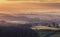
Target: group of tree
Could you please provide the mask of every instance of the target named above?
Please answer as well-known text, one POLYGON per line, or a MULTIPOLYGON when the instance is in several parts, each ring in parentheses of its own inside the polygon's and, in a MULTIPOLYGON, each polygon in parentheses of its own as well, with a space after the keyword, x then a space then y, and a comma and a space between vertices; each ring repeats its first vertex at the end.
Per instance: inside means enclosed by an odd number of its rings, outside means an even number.
POLYGON ((0 27, 0 37, 38 37, 38 36, 37 32, 29 28, 23 27, 18 27, 10 26, 8 27, 0 27))
POLYGON ((55 23, 57 22, 52 22, 52 23, 47 25, 50 27, 53 27, 60 28, 59 24, 55 23))

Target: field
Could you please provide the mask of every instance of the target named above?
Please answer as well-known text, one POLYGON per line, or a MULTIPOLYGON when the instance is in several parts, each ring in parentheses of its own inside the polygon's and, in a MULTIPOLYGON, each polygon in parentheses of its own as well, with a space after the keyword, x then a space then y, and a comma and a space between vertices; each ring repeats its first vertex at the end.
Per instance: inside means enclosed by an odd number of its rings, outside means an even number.
POLYGON ((52 30, 60 30, 60 28, 51 27, 45 26, 35 26, 31 28, 35 30, 35 29, 39 30, 42 29, 45 30, 43 29, 52 30))
POLYGON ((58 30, 36 30, 37 34, 38 32, 39 37, 60 37, 60 31, 58 30))
POLYGON ((57 28, 45 26, 35 26, 31 28, 36 31, 38 33, 39 37, 60 37, 60 28, 57 28))
MULTIPOLYGON (((31 24, 20 24, 17 26, 0 26, 0 32, 1 36, 0 37, 21 37, 19 36, 24 37, 60 37, 60 29, 58 28, 51 27, 45 26, 36 26, 32 27, 31 24), (30 28, 31 26, 32 28, 33 29, 30 28)), ((12 25, 16 25, 14 24, 9 24, 12 25)))

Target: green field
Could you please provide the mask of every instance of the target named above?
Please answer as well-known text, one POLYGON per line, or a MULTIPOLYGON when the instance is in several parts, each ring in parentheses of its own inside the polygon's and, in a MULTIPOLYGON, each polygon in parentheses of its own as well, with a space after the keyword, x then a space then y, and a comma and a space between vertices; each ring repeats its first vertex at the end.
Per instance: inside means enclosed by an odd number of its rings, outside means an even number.
POLYGON ((39 37, 60 37, 60 30, 36 30, 37 34, 38 32, 39 37))

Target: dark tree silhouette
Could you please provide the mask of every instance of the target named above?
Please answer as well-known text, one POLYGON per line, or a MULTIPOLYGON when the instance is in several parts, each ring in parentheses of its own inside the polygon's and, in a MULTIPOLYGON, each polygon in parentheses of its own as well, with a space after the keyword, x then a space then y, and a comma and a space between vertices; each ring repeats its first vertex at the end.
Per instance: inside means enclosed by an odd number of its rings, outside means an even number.
POLYGON ((28 28, 22 27, 21 28, 17 27, 6 27, 2 28, 1 26, 0 33, 0 37, 38 37, 37 31, 36 33, 34 30, 28 28))
POLYGON ((56 26, 56 28, 60 28, 60 27, 57 23, 56 26))
POLYGON ((52 22, 53 27, 57 26, 56 25, 56 23, 54 22, 52 22))

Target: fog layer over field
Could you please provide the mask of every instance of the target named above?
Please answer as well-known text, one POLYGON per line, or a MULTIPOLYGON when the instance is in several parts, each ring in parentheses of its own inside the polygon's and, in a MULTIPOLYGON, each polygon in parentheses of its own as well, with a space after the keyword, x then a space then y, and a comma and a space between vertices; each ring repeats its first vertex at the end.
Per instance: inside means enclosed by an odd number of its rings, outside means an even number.
POLYGON ((60 21, 60 14, 59 16, 60 13, 58 12, 42 12, 44 13, 40 12, 42 13, 32 14, 34 13, 26 14, 12 14, 14 15, 8 14, 0 13, 0 19, 3 20, 13 22, 22 22, 20 23, 25 22, 48 22, 49 21, 54 22, 52 21, 59 23, 60 21))

